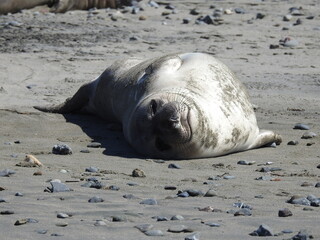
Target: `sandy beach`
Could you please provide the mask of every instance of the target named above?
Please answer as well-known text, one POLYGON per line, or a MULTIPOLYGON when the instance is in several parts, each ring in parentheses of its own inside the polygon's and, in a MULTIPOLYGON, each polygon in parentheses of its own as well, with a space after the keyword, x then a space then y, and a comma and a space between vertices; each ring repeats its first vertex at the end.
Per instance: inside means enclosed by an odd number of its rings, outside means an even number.
POLYGON ((0 15, 0 221, 1 239, 113 239, 260 239, 250 235, 262 225, 268 226, 272 235, 262 239, 320 239, 320 187, 320 23, 319 0, 263 1, 226 1, 174 0, 158 2, 158 7, 150 6, 147 1, 142 1, 136 14, 132 14, 132 8, 118 9, 96 9, 88 11, 72 11, 62 14, 49 13, 48 8, 43 6, 8 15, 0 15), (164 161, 146 158, 137 154, 125 141, 121 131, 112 131, 104 121, 94 116, 71 114, 62 115, 39 112, 33 106, 60 103, 74 94, 81 85, 97 77, 116 60, 128 57, 149 58, 172 52, 209 52, 227 65, 247 87, 252 102, 257 108, 256 112, 259 128, 274 130, 283 136, 281 146, 257 149, 215 158, 174 161, 164 161), (17 165, 25 159, 26 153, 34 156, 44 165, 40 167, 22 167, 17 165), (66 144, 73 150, 71 155, 52 154, 52 148, 58 144, 66 144), (53 179, 57 180, 69 191, 49 192, 53 179), (292 204, 288 202, 294 195, 298 200, 308 197, 309 205, 292 204), (141 169, 146 177, 132 177, 133 169, 141 169), (279 217, 279 211, 286 208, 292 213, 285 217, 279 217), (308 125, 309 130, 293 129, 297 123, 308 125), (101 143, 99 148, 86 147, 93 142, 101 143), (185 192, 197 196, 182 197, 177 194, 185 192), (302 229, 307 238, 296 237, 302 229), (305 139, 301 137, 306 133, 314 137, 305 139), (245 165, 238 164, 241 160, 253 164, 245 165), (287 145, 291 141, 297 141, 296 145, 287 145), (179 168, 168 168, 170 163, 179 168), (144 223, 145 230, 139 230, 144 223), (310 201, 312 196, 318 200, 310 201))

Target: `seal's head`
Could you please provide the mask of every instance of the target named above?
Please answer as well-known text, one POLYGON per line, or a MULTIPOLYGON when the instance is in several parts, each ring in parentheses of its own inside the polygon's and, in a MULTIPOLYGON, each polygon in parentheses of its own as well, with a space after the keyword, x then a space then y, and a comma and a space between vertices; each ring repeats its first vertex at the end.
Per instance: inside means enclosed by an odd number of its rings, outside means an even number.
POLYGON ((197 114, 190 101, 181 94, 177 93, 168 92, 164 93, 159 93, 146 97, 136 108, 130 120, 129 127, 127 130, 128 139, 132 146, 139 152, 151 157, 167 159, 188 158, 193 155, 192 152, 194 149, 193 137, 197 124, 197 114))

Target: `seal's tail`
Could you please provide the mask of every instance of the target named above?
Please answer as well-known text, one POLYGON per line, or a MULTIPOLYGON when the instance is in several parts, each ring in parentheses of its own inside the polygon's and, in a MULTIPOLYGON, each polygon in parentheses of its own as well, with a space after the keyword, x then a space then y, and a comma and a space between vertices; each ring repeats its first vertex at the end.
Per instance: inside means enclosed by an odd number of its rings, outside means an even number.
POLYGON ((55 113, 66 114, 64 113, 80 112, 83 110, 89 101, 90 84, 84 84, 84 85, 80 87, 80 89, 76 92, 74 96, 65 100, 65 102, 58 105, 46 106, 34 106, 35 109, 45 112, 55 113))

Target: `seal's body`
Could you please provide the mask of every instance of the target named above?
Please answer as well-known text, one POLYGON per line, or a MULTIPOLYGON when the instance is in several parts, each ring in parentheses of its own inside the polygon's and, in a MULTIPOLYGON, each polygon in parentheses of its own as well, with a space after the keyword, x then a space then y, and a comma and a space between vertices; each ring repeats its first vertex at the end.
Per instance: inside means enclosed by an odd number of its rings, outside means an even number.
POLYGON ((105 70, 103 74, 90 83, 83 85, 74 96, 61 105, 50 107, 36 107, 37 109, 48 112, 67 113, 79 111, 96 114, 110 122, 118 122, 122 124, 124 136, 135 150, 149 157, 168 159, 183 159, 213 157, 260 147, 273 143, 281 143, 281 137, 271 131, 259 131, 254 112, 247 93, 243 85, 227 67, 209 54, 198 53, 175 54, 144 61, 133 59, 117 62, 105 70))

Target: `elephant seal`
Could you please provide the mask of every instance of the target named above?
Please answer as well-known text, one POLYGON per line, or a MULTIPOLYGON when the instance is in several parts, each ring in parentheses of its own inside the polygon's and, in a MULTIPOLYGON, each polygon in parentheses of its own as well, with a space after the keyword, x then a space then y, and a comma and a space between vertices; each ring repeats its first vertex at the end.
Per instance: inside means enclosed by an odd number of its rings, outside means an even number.
POLYGON ((203 53, 184 53, 182 54, 172 54, 145 61, 137 59, 131 59, 116 62, 108 68, 95 80, 82 86, 74 96, 58 106, 40 107, 34 107, 42 111, 56 113, 66 113, 77 112, 90 113, 100 116, 108 122, 122 123, 124 137, 136 151, 148 157, 167 159, 183 159, 213 157, 256 148, 275 143, 280 144, 281 136, 271 131, 259 131, 254 111, 245 88, 232 72, 222 63, 209 54, 203 53))
MULTIPOLYGON (((87 10, 91 8, 118 8, 122 6, 131 6, 134 2, 131 0, 0 0, 0 14, 15 13, 19 11, 24 9, 28 9, 43 5, 47 5, 51 7, 50 11, 56 13, 63 13, 72 10, 87 10)), ((142 0, 136 0, 137 3, 142 0)))

